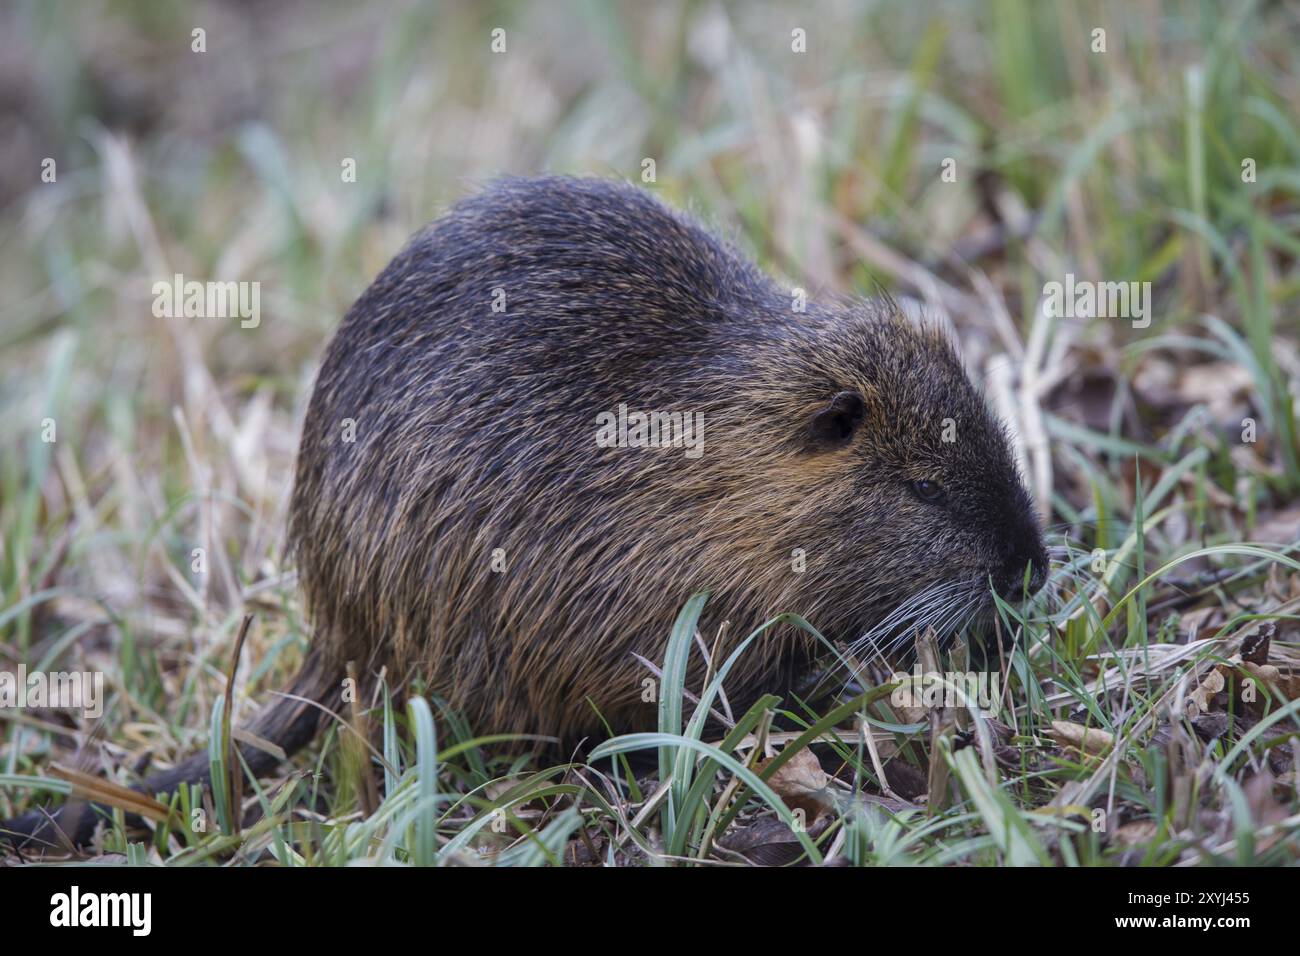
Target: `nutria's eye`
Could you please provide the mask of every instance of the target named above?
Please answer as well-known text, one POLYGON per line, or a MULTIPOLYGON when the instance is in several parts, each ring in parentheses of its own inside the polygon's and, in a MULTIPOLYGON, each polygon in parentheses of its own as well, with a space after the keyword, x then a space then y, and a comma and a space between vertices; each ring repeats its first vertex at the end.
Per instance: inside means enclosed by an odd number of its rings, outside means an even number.
POLYGON ((911 482, 911 488, 918 498, 927 503, 936 504, 942 502, 945 496, 944 489, 936 482, 928 480, 911 482))

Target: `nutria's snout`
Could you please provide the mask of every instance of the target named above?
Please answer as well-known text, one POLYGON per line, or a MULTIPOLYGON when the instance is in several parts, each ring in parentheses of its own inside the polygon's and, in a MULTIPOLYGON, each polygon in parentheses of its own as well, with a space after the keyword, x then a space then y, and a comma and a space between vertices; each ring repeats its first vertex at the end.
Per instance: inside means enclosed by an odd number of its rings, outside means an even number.
POLYGON ((994 571, 991 575, 999 595, 1009 601, 1027 600, 1041 590, 1047 579, 1049 564, 1041 533, 1035 524, 1028 524, 1009 540, 1007 555, 1002 566, 994 571))
POLYGON ((1045 550, 1039 540, 1030 549, 1018 550, 1008 559, 994 579, 999 595, 1009 601, 1027 600, 1039 592, 1046 582, 1048 571, 1048 561, 1045 550), (1030 569, 1026 583, 1026 568, 1030 569))

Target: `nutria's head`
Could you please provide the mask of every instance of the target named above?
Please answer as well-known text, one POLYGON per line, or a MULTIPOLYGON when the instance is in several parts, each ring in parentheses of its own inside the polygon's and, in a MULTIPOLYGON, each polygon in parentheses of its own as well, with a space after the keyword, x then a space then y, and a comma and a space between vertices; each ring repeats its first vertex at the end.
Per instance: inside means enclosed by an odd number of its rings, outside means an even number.
POLYGON ((780 350, 757 349, 753 369, 767 380, 746 398, 767 410, 759 427, 770 434, 785 433, 778 460, 759 477, 773 510, 789 514, 771 532, 778 546, 802 549, 805 559, 793 603, 809 611, 819 626, 851 639, 870 635, 876 645, 933 627, 942 637, 994 612, 993 590, 1014 603, 1039 590, 1047 577, 1047 558, 1035 510, 1019 475, 1002 425, 993 417, 943 332, 903 319, 888 303, 824 311, 797 325, 785 325, 773 340, 780 350))

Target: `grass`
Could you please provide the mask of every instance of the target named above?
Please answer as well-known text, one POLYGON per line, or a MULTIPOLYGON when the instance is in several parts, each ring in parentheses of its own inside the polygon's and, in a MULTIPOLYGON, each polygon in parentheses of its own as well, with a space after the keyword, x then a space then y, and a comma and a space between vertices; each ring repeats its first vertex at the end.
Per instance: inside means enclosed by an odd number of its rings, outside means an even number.
MULTIPOLYGON (((1027 609, 1000 609, 999 697, 987 711, 907 707, 887 674, 866 672, 834 703, 764 699, 716 738, 701 719, 726 685, 727 661, 714 661, 708 687, 683 684, 704 596, 679 595, 684 610, 664 646, 658 730, 611 740, 574 764, 506 756, 430 695, 361 702, 373 749, 340 725, 280 774, 238 795, 262 817, 244 828, 225 795, 179 794, 152 835, 109 825, 90 856, 123 863, 334 865, 348 863, 731 866, 808 860, 856 865, 1167 865, 1296 862, 1300 847, 1296 757, 1300 661, 1300 443, 1296 422, 1300 280, 1300 85, 1294 65, 1300 14, 1284 5, 945 3, 861 6, 525 5, 261 10, 247 23, 230 10, 144 4, 19 4, 0 15, 34 95, 13 111, 12 161, 0 174, 0 287, 0 667, 103 671, 109 706, 93 724, 64 711, 0 709, 0 816, 74 790, 60 767, 128 784, 144 754, 161 764, 206 749, 220 778, 232 776, 226 734, 288 681, 310 637, 281 543, 297 426, 325 337, 354 298, 414 229, 492 174, 549 170, 639 178, 644 157, 656 159, 654 190, 733 236, 773 272, 817 294, 886 290, 948 322, 1016 438, 1026 476, 1044 511, 1055 563, 1049 589, 1027 609), (262 282, 262 325, 152 317, 150 284, 173 273, 262 282), (1065 275, 1153 283, 1153 323, 1048 317, 1043 285, 1065 275), (232 684, 230 663, 246 613, 254 615, 232 684), (494 26, 507 29, 507 54, 487 52, 494 26), (195 25, 208 29, 208 54, 189 52, 195 25), (36 179, 43 156, 57 159, 57 183, 36 179), (807 30, 809 53, 791 53, 792 28, 807 30), (339 181, 344 157, 357 160, 357 182, 339 181), (1106 29, 1106 52, 1091 51, 1095 27, 1106 29)), ((921 641, 921 656, 947 672, 980 666, 964 641, 941 650, 921 641)))

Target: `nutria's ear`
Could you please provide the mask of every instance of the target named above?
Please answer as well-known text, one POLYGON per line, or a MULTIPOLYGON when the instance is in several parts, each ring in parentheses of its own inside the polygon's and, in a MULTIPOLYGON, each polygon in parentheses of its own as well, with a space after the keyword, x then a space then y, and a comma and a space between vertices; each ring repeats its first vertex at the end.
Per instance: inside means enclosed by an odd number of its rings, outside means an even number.
POLYGON ((862 395, 854 391, 843 391, 836 394, 825 407, 812 416, 808 426, 807 441, 810 450, 823 450, 839 448, 848 445, 863 419, 865 408, 862 395))

